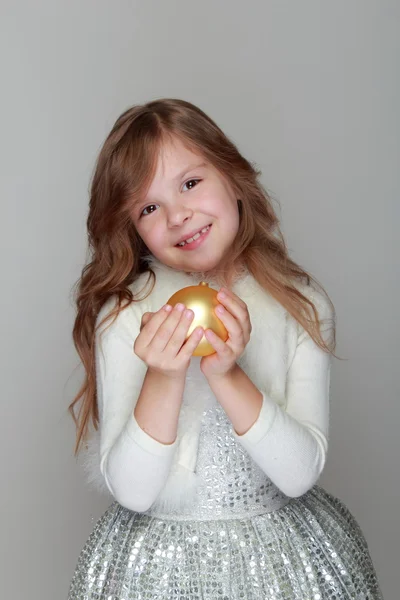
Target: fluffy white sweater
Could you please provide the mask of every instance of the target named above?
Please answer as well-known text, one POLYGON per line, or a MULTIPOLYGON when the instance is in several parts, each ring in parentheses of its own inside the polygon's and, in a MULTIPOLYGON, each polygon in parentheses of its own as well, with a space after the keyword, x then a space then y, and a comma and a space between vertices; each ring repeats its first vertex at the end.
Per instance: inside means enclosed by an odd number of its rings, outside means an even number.
MULTIPOLYGON (((96 337, 96 371, 100 426, 89 442, 84 461, 90 480, 111 493, 123 506, 142 513, 152 506, 176 508, 184 497, 189 502, 195 483, 196 454, 203 410, 214 397, 200 367, 200 357, 193 357, 188 371, 179 422, 177 438, 173 444, 166 445, 154 439, 141 429, 134 417, 133 410, 141 389, 147 366, 133 353, 133 344, 139 332, 142 314, 147 311, 156 312, 180 288, 199 283, 199 279, 189 274, 173 270, 153 258, 151 265, 156 274, 156 285, 147 300, 132 304, 120 313, 112 325, 106 324, 96 337)), ((263 401, 258 419, 245 434, 238 436, 232 427, 234 437, 278 488, 287 496, 297 497, 305 493, 317 482, 325 463, 328 443, 329 399, 331 356, 320 349, 290 314, 247 273, 233 284, 232 290, 247 304, 253 328, 250 341, 238 363, 262 393, 263 401)), ((312 287, 298 286, 313 301, 323 322, 323 339, 328 340, 332 331, 332 314, 327 299, 312 287)), ((144 274, 131 286, 135 294, 145 286, 149 274, 144 274)), ((112 298, 102 308, 98 317, 98 323, 110 312, 116 300, 112 298)), ((210 280, 211 287, 219 288, 210 280)))

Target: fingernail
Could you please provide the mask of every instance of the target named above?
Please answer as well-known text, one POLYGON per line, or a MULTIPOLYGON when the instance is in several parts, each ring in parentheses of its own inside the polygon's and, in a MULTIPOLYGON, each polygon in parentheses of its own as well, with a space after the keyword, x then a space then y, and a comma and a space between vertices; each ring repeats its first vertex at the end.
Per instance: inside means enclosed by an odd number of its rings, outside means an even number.
POLYGON ((226 294, 223 292, 219 292, 218 295, 218 297, 222 299, 225 298, 226 298, 226 294))
POLYGON ((222 306, 218 306, 216 309, 217 312, 221 314, 225 312, 224 308, 222 306))
POLYGON ((166 312, 170 312, 172 310, 172 306, 167 304, 168 305, 166 305, 163 307, 166 312))

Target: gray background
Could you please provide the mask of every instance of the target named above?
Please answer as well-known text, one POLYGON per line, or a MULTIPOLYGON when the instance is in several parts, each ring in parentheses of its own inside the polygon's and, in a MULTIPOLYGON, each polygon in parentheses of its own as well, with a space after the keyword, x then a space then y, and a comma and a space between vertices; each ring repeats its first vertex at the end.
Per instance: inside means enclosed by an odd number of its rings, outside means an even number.
POLYGON ((65 598, 78 553, 109 501, 88 488, 72 454, 74 431, 67 409, 80 378, 71 337, 74 312, 70 291, 85 261, 85 224, 89 178, 98 150, 115 119, 127 106, 159 97, 178 97, 193 101, 210 114, 246 155, 263 170, 262 181, 280 203, 283 228, 292 256, 326 285, 338 312, 338 353, 349 360, 333 363, 330 455, 321 483, 347 503, 365 532, 380 577, 385 600, 398 599, 399 479, 399 344, 398 209, 400 140, 399 103, 400 4, 396 1, 340 0, 334 2, 298 1, 174 1, 163 2, 22 0, 1 3, 1 251, 1 362, 2 400, 0 410, 2 474, 1 513, 1 596, 15 600, 52 600, 65 598))

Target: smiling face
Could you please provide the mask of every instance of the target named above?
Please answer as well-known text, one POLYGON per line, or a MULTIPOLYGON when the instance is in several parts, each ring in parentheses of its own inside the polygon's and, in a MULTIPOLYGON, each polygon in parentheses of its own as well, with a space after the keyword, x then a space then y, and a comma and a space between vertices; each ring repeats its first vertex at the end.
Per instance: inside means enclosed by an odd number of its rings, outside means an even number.
POLYGON ((219 172, 199 154, 192 152, 177 138, 161 147, 157 162, 155 174, 147 193, 135 206, 132 211, 132 219, 138 233, 151 253, 164 264, 179 270, 190 272, 201 271, 205 272, 214 270, 223 258, 227 256, 237 233, 239 225, 239 214, 236 196, 231 186, 219 172), (186 239, 207 226, 211 227, 190 243, 181 246, 177 245, 182 239, 186 239))

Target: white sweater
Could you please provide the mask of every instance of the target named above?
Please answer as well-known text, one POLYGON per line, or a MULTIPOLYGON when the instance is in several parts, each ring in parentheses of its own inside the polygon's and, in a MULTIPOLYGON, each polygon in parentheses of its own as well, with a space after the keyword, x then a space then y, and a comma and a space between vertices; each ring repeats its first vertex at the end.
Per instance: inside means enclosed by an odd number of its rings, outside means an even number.
MULTIPOLYGON (((155 503, 168 499, 171 505, 190 485, 190 478, 179 474, 194 474, 196 462, 196 451, 203 408, 213 395, 206 379, 199 369, 200 357, 193 357, 188 371, 177 437, 173 444, 162 444, 140 429, 133 412, 148 367, 133 353, 133 344, 139 332, 142 314, 147 311, 155 312, 178 290, 185 286, 197 284, 199 280, 186 273, 173 270, 153 258, 151 265, 156 274, 156 283, 153 291, 146 300, 132 304, 120 313, 116 321, 96 337, 96 371, 100 426, 99 431, 89 443, 89 454, 85 459, 91 480, 101 484, 102 477, 109 491, 123 506, 142 513, 155 503)), ((258 285, 249 273, 232 285, 232 290, 247 304, 253 328, 250 341, 238 363, 262 393, 263 401, 258 419, 245 434, 239 435, 232 429, 235 438, 264 472, 283 493, 291 497, 301 496, 317 482, 325 463, 328 443, 329 399, 331 356, 319 348, 305 331, 283 307, 258 285)), ((323 333, 325 341, 331 336, 332 315, 326 298, 313 288, 298 285, 299 289, 313 300, 324 322, 323 333)), ((113 297, 102 308, 98 317, 98 324, 115 304, 113 297)), ((143 274, 131 287, 134 292, 141 291, 149 274, 143 274)))

